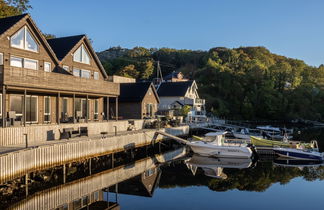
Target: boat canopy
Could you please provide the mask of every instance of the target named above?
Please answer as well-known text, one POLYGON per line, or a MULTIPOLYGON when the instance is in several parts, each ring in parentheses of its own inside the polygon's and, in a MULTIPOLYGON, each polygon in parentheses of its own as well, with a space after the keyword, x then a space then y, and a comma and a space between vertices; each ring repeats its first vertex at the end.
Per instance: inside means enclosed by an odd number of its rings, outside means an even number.
POLYGON ((228 132, 226 131, 222 131, 224 132, 210 132, 204 135, 207 137, 213 137, 217 136, 224 135, 228 132))

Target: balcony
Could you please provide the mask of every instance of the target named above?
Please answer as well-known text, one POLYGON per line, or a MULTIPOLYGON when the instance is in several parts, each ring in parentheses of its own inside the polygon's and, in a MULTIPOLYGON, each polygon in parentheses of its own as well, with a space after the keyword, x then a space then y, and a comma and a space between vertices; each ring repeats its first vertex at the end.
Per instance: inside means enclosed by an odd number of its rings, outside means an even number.
POLYGON ((119 84, 114 83, 102 80, 98 80, 82 78, 58 73, 50 72, 46 72, 38 70, 33 70, 21 68, 11 67, 6 67, 0 66, 0 82, 10 87, 22 88, 31 89, 38 89, 55 91, 87 94, 104 95, 119 95, 119 84))
POLYGON ((195 101, 195 105, 204 105, 205 103, 205 99, 196 98, 195 101))

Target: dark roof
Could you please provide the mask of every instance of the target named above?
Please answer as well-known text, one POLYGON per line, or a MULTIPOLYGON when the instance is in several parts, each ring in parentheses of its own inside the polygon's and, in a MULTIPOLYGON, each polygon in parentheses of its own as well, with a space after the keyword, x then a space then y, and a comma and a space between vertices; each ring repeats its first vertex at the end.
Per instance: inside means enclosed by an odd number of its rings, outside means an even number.
POLYGON ((0 34, 3 34, 4 33, 19 21, 24 18, 24 17, 28 15, 29 14, 24 14, 20 15, 14 16, 3 18, 0 19, 0 34))
POLYGON ((49 44, 55 53, 58 59, 61 60, 68 54, 71 50, 85 35, 77 35, 75 36, 64 37, 49 39, 47 40, 49 44))
MULTIPOLYGON (((141 82, 137 83, 121 83, 120 86, 120 92, 119 101, 124 102, 141 102, 150 87, 152 83, 150 82, 141 82)), ((154 87, 153 84, 152 87, 154 87)))
POLYGON ((191 87, 194 81, 192 80, 193 81, 177 82, 164 82, 159 86, 158 91, 157 90, 159 96, 185 96, 186 93, 189 87, 191 87))
POLYGON ((176 78, 179 76, 177 75, 181 73, 179 72, 177 72, 173 71, 173 72, 169 74, 162 79, 167 80, 171 80, 172 78, 176 78))

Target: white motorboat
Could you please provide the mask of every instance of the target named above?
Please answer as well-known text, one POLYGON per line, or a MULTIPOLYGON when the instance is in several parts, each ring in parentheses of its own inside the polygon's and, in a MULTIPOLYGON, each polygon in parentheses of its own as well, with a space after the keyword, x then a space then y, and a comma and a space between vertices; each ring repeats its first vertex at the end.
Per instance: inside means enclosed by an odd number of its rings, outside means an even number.
POLYGON ((234 131, 232 132, 235 138, 242 139, 247 139, 249 140, 251 136, 256 136, 261 138, 262 136, 260 135, 260 131, 258 132, 251 132, 251 130, 247 128, 242 128, 238 131, 234 131))
POLYGON ((199 140, 188 142, 187 144, 193 151, 195 153, 205 156, 223 157, 242 158, 251 158, 253 153, 251 149, 252 148, 249 148, 247 144, 226 142, 225 139, 225 134, 228 132, 211 132, 206 134, 204 138, 202 138, 199 140))
POLYGON ((278 156, 287 158, 303 160, 307 160, 322 161, 324 160, 324 154, 319 152, 318 145, 317 141, 313 140, 310 144, 313 145, 312 148, 308 148, 308 149, 302 147, 298 148, 283 148, 279 147, 277 148, 273 148, 273 150, 278 156))
POLYGON ((226 179, 228 177, 227 176, 223 171, 224 168, 232 168, 241 169, 248 168, 252 166, 252 160, 249 158, 220 158, 206 157, 194 154, 189 160, 185 161, 188 168, 190 168, 193 174, 195 175, 197 168, 202 168, 204 172, 205 175, 214 178, 226 179))

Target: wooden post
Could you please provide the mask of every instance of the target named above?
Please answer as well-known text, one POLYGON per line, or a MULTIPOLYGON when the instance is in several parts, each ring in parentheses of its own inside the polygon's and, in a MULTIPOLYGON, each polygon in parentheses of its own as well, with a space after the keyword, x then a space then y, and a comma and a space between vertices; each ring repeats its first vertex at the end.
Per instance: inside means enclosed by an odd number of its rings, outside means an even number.
POLYGON ((26 126, 26 105, 27 107, 26 99, 27 95, 27 91, 25 88, 24 92, 23 103, 24 104, 23 111, 23 122, 25 128, 26 126))
POLYGON ((113 169, 114 167, 114 153, 112 153, 111 158, 111 165, 113 169))
POLYGON ((91 167, 92 169, 92 167, 91 163, 92 165, 91 161, 91 157, 89 160, 89 175, 92 175, 91 169, 92 171, 91 167))
POLYGON ((73 123, 75 123, 75 95, 73 92, 73 123))
POLYGON ((63 164, 63 182, 65 185, 66 181, 66 166, 67 165, 63 164))
POLYGON ((89 115, 88 117, 88 115, 90 110, 89 109, 89 99, 87 94, 86 96, 86 122, 88 122, 89 115))
POLYGON ((25 176, 25 192, 26 190, 25 194, 26 192, 26 197, 27 197, 29 193, 28 190, 28 180, 29 178, 27 173, 25 176))
POLYGON ((3 85, 2 90, 2 127, 6 127, 6 89, 5 85, 3 85))
POLYGON ((115 102, 116 108, 115 106, 116 111, 116 115, 115 118, 116 116, 116 121, 118 121, 118 97, 116 97, 116 102, 115 100, 116 104, 115 102))
POLYGON ((115 200, 117 204, 118 202, 118 182, 115 186, 115 196, 116 194, 115 200))
POLYGON ((57 117, 56 115, 57 119, 57 124, 60 124, 60 92, 58 92, 57 99, 57 117))
POLYGON ((107 101, 106 107, 107 109, 106 115, 107 119, 108 122, 109 120, 109 97, 106 97, 107 101))

